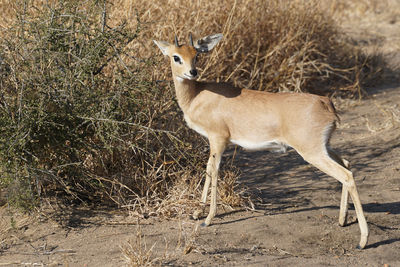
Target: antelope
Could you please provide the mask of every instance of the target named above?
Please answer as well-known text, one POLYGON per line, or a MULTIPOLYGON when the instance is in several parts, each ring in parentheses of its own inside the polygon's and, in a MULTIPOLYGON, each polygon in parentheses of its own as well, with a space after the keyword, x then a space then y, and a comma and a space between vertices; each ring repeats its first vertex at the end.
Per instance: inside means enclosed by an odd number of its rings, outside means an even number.
POLYGON ((189 34, 189 44, 180 45, 176 36, 174 44, 162 41, 153 40, 164 55, 169 56, 178 105, 183 111, 184 119, 189 127, 209 139, 210 153, 206 169, 206 176, 201 198, 201 203, 206 204, 210 184, 211 182, 211 193, 210 210, 202 226, 209 226, 216 213, 217 199, 217 183, 219 166, 223 152, 230 142, 249 150, 271 149, 285 151, 288 146, 295 149, 306 161, 342 183, 342 190, 339 215, 339 225, 344 227, 347 223, 348 205, 348 194, 352 198, 356 213, 361 234, 361 238, 357 248, 361 249, 366 246, 368 238, 368 228, 352 172, 348 169, 348 161, 341 158, 329 147, 329 141, 339 119, 332 102, 327 97, 304 93, 275 93, 237 88, 227 83, 207 82, 196 81, 198 74, 196 67, 197 54, 210 52, 222 38, 222 34, 209 35, 194 42, 191 34, 189 34))

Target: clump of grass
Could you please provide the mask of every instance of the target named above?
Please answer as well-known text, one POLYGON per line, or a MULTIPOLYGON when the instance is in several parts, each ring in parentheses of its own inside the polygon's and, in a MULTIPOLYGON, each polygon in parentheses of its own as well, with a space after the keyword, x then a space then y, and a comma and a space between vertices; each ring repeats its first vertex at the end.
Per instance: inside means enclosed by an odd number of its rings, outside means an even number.
POLYGON ((166 258, 166 254, 164 257, 160 257, 153 256, 153 249, 156 244, 154 244, 148 249, 145 237, 142 232, 140 224, 138 224, 135 238, 129 240, 126 244, 121 246, 122 255, 123 255, 128 266, 134 267, 147 266, 153 266, 160 262, 162 259, 166 258))
POLYGON ((219 197, 222 204, 227 205, 229 208, 246 206, 251 208, 254 206, 250 198, 246 194, 246 187, 238 183, 237 179, 240 175, 240 171, 231 166, 224 170, 224 174, 219 184, 219 197))
POLYGON ((198 235, 198 230, 199 224, 195 223, 188 223, 180 221, 179 224, 178 234, 176 235, 177 239, 173 238, 176 243, 172 248, 165 238, 164 240, 165 246, 160 249, 161 246, 156 243, 149 244, 146 240, 146 236, 142 230, 140 223, 137 224, 136 235, 121 246, 121 252, 128 266, 132 267, 141 266, 157 266, 172 265, 176 262, 183 256, 193 252, 197 248, 196 239, 198 235))

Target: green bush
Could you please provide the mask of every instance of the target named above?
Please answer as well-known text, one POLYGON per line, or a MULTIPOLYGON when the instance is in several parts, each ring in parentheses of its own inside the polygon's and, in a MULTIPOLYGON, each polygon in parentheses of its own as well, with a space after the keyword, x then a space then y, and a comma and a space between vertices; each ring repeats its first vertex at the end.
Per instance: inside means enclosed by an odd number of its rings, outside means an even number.
POLYGON ((97 1, 80 3, 80 1, 60 1, 53 5, 44 5, 35 10, 23 1, 16 24, 9 28, 6 37, 1 41, 0 136, 0 187, 8 189, 8 199, 10 203, 28 209, 36 205, 41 195, 65 200, 92 201, 125 205, 144 197, 149 201, 158 201, 167 194, 169 186, 185 173, 198 175, 202 168, 193 167, 204 161, 205 153, 195 154, 188 144, 183 141, 190 133, 184 126, 177 115, 178 109, 171 92, 168 84, 161 84, 150 80, 150 72, 154 65, 153 58, 140 58, 128 48, 129 44, 136 41, 141 29, 141 21, 136 21, 136 29, 128 28, 126 22, 112 28, 108 26, 105 6, 97 1))

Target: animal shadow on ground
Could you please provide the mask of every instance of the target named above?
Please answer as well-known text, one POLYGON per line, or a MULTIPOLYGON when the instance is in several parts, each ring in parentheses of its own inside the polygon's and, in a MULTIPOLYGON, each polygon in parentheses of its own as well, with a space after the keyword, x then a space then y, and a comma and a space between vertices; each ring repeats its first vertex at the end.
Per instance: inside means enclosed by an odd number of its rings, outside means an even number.
POLYGON ((110 208, 106 209, 103 207, 100 209, 96 209, 92 207, 88 207, 80 206, 77 207, 73 206, 64 206, 58 209, 58 211, 51 213, 52 220, 56 221, 59 224, 63 227, 69 229, 82 229, 93 226, 98 225, 102 225, 107 220, 112 218, 114 209, 110 208))
MULTIPOLYGON (((311 209, 328 208, 339 208, 339 204, 331 206, 319 207, 313 205, 311 198, 313 194, 328 192, 341 192, 342 184, 332 177, 327 175, 305 161, 291 148, 287 153, 281 154, 265 151, 255 151, 255 152, 240 150, 233 162, 242 172, 239 183, 244 184, 249 190, 251 195, 257 200, 256 203, 257 209, 273 211, 274 210, 283 210, 293 207, 306 207, 312 205, 311 209)), ((392 152, 396 150, 400 155, 400 138, 397 136, 384 143, 380 142, 379 140, 372 144, 354 143, 350 147, 338 146, 334 146, 339 155, 345 154, 345 158, 349 160, 351 165, 350 169, 353 173, 359 191, 367 191, 371 188, 377 188, 377 186, 382 186, 379 175, 387 168, 390 163, 382 164, 383 161, 393 160, 392 152)), ((392 214, 400 214, 400 202, 390 202, 386 203, 363 203, 364 211, 370 213, 388 212, 392 214)), ((232 160, 227 158, 233 154, 233 149, 229 148, 225 162, 232 160)), ((378 190, 388 190, 380 188, 378 190)))

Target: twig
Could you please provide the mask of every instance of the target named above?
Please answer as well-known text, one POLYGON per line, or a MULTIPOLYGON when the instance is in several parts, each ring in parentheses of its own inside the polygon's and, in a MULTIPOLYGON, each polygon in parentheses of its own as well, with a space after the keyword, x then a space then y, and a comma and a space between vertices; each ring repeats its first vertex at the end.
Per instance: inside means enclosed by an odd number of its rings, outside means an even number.
POLYGON ((104 32, 104 29, 106 25, 107 15, 106 4, 106 0, 104 0, 103 5, 102 19, 102 23, 101 32, 105 33, 104 32))

